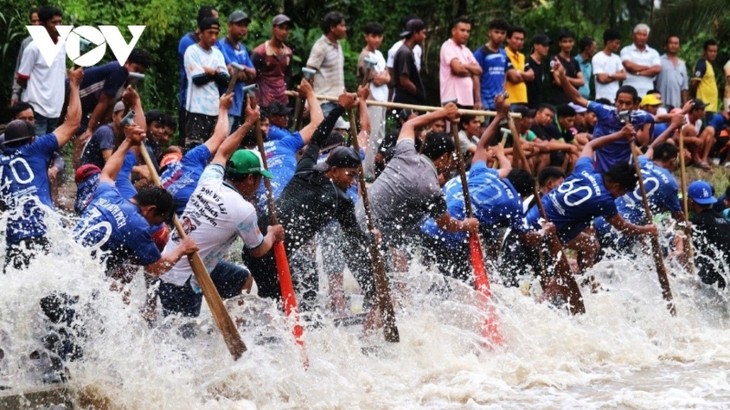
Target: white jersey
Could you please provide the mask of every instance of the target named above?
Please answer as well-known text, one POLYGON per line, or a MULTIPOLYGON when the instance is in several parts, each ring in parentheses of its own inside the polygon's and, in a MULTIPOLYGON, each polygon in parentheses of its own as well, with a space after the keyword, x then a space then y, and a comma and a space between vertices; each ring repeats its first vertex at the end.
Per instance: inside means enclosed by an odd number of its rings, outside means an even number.
MULTIPOLYGON (((259 247, 265 239, 258 228, 256 211, 253 205, 244 199, 238 191, 224 180, 224 166, 214 163, 206 167, 186 207, 181 219, 185 231, 199 247, 199 253, 209 272, 216 266, 238 235, 248 249, 259 247)), ((179 286, 184 285, 192 273, 188 259, 182 257, 170 271, 161 277, 163 281, 179 286)), ((180 236, 173 232, 163 254, 175 249, 180 244, 180 236)))

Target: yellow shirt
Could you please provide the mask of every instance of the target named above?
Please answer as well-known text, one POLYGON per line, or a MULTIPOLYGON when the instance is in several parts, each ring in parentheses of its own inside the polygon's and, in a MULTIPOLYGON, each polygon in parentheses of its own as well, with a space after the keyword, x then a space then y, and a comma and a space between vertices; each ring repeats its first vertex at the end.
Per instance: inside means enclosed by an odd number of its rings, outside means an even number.
MULTIPOLYGON (((528 102, 527 95, 527 88, 525 83, 521 82, 516 84, 505 79, 505 90, 509 96, 507 103, 511 104, 520 103, 525 104, 528 102)), ((512 52, 509 48, 505 48, 505 51, 511 63, 512 67, 520 72, 524 72, 525 64, 525 55, 519 52, 512 52)))
POLYGON ((696 97, 707 104, 706 111, 711 112, 717 112, 718 108, 718 90, 713 67, 711 63, 704 59, 701 59, 697 64, 695 68, 695 78, 700 78, 700 83, 697 89, 697 93, 696 97))

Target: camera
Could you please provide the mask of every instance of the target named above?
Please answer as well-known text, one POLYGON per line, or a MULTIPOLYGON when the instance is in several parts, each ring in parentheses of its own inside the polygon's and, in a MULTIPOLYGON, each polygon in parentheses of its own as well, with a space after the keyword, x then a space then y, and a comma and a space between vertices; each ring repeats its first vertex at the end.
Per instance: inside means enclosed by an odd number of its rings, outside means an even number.
POLYGON ((618 114, 619 121, 624 125, 630 123, 631 117, 631 111, 627 110, 623 110, 625 111, 620 111, 618 114))
POLYGON ((134 124, 135 111, 134 110, 130 110, 123 118, 121 121, 121 125, 124 127, 130 126, 134 124))

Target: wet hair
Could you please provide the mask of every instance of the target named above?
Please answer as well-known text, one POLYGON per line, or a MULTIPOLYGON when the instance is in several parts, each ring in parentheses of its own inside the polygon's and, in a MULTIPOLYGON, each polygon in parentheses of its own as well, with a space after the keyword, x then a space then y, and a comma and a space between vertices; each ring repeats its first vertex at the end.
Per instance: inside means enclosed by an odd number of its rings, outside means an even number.
POLYGON ((541 186, 545 186, 548 182, 552 180, 561 178, 565 178, 565 174, 561 168, 552 166, 550 166, 542 169, 538 175, 538 184, 541 186))
POLYGON ((703 44, 703 50, 706 51, 711 46, 718 46, 718 42, 717 41, 713 39, 708 39, 710 40, 706 40, 703 44))
POLYGON ((634 167, 626 162, 622 162, 613 165, 604 173, 604 177, 608 178, 611 181, 619 184, 620 186, 628 191, 632 191, 635 189, 638 179, 634 167))
POLYGON ((511 38, 514 33, 522 33, 526 38, 526 32, 524 28, 517 26, 512 26, 507 30, 507 34, 506 36, 507 38, 511 38))
POLYGON ((495 29, 500 30, 508 31, 510 28, 510 24, 505 20, 501 18, 495 18, 490 21, 488 25, 488 29, 491 30, 495 29))
POLYGON ((425 155, 432 160, 436 160, 444 154, 453 152, 455 148, 453 140, 447 133, 441 132, 429 132, 426 136, 425 141, 421 149, 421 153, 425 155))
POLYGON ((160 187, 153 186, 149 186, 138 191, 134 198, 139 206, 156 206, 155 214, 158 216, 167 216, 171 215, 174 209, 174 203, 173 196, 164 189, 160 187))
POLYGON ((459 16, 451 21, 449 28, 449 32, 450 31, 460 23, 469 24, 469 25, 473 25, 472 20, 467 16, 459 16))
POLYGON ((613 29, 608 29, 604 31, 603 36, 603 40, 604 44, 614 40, 620 40, 621 38, 621 34, 617 31, 613 29))
POLYGON ((465 127, 468 124, 474 119, 476 118, 476 116, 467 114, 460 116, 459 123, 461 128, 465 127))
POLYGON ((579 51, 582 52, 586 50, 588 48, 595 42, 595 38, 588 36, 590 37, 584 37, 579 40, 578 45, 579 51))
POLYGON ((29 109, 33 110, 33 111, 35 115, 35 111, 33 108, 29 103, 23 102, 19 102, 9 108, 9 112, 11 120, 17 119, 17 117, 20 113, 29 109))
POLYGON ((384 31, 384 27, 380 23, 374 22, 369 22, 364 26, 363 30, 365 34, 374 35, 374 36, 383 35, 384 31))
POLYGON ((567 104, 561 104, 556 107, 556 114, 558 118, 568 117, 572 117, 576 116, 576 112, 574 108, 567 104))
POLYGON ((520 196, 524 198, 532 194, 534 187, 534 179, 531 174, 527 171, 523 169, 519 168, 515 168, 510 171, 507 177, 509 181, 514 187, 520 196))
POLYGON ((331 11, 324 16, 321 23, 321 28, 324 34, 328 34, 334 26, 338 25, 346 19, 343 14, 337 11, 331 11))
POLYGON ((127 62, 134 63, 138 64, 146 69, 150 67, 152 63, 152 56, 147 51, 138 48, 134 48, 128 57, 127 62))
POLYGON ((562 39, 569 38, 575 39, 575 35, 574 32, 568 29, 563 29, 559 32, 558 37, 558 41, 561 41, 562 39))
POLYGON ((38 17, 41 23, 45 23, 51 20, 56 16, 63 17, 63 14, 61 10, 55 7, 51 6, 41 6, 38 10, 38 17))
POLYGON ((654 160, 665 161, 676 159, 679 151, 675 145, 665 142, 658 145, 654 148, 654 157, 653 155, 654 160))
POLYGON ((211 5, 204 5, 199 8, 196 21, 197 20, 198 26, 202 20, 206 18, 213 18, 213 12, 216 11, 215 7, 211 5))

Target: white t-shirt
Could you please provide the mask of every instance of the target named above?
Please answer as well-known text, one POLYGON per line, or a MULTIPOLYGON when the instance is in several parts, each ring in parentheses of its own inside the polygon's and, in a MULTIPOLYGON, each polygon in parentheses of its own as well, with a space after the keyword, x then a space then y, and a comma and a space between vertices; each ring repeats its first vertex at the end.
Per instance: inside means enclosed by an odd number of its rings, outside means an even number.
MULTIPOLYGON (((661 65, 660 55, 656 50, 646 45, 644 50, 639 50, 633 43, 623 48, 620 53, 621 61, 630 61, 637 64, 648 67, 661 65)), ((654 82, 655 76, 651 77, 641 76, 635 75, 627 72, 627 78, 622 85, 631 85, 637 90, 639 98, 645 96, 646 92, 654 88, 654 82)))
POLYGON ((65 88, 66 68, 65 64, 66 56, 65 44, 61 45, 55 58, 50 66, 45 62, 35 41, 31 41, 25 49, 23 53, 18 71, 18 76, 29 77, 27 85, 21 96, 21 100, 30 104, 36 113, 48 118, 59 118, 62 110, 65 96, 65 88))
MULTIPOLYGON (((388 85, 384 84, 377 87, 372 80, 369 85, 370 97, 372 100, 379 101, 387 101, 388 95, 388 85)), ((370 58, 376 61, 376 65, 371 69, 376 73, 381 73, 386 70, 386 62, 384 57, 378 49, 373 52, 368 52, 370 58)))
MULTIPOLYGON (((592 57, 593 73, 597 79, 598 74, 607 74, 611 75, 623 70, 623 67, 621 59, 617 54, 606 55, 604 51, 599 51, 592 57)), ((616 93, 619 88, 619 81, 616 80, 606 84, 602 84, 595 79, 595 88, 596 94, 595 99, 605 98, 614 103, 616 97, 616 93)))
MULTIPOLYGON (((224 169, 222 165, 213 163, 206 167, 182 215, 181 222, 186 232, 199 247, 199 253, 208 271, 212 270, 222 258, 237 236, 241 238, 247 248, 252 249, 260 246, 264 239, 258 227, 256 210, 252 204, 247 201, 230 185, 224 181, 224 169)), ((164 281, 181 287, 193 273, 187 258, 181 258, 171 270, 160 278, 164 281)), ((163 254, 176 248, 180 242, 180 236, 174 232, 165 248, 163 254)))
POLYGON ((211 81, 201 86, 195 85, 192 77, 204 74, 204 67, 208 67, 218 71, 222 71, 227 72, 224 56, 220 50, 214 46, 210 50, 206 51, 198 44, 194 44, 186 49, 184 56, 184 66, 186 71, 188 82, 188 86, 186 100, 186 111, 193 113, 214 116, 218 116, 220 94, 217 86, 215 82, 211 81))
MULTIPOLYGON (((391 69, 394 67, 394 63, 395 55, 400 47, 404 44, 404 40, 399 40, 388 50, 386 66, 391 69)), ((420 71, 421 67, 422 53, 422 49, 420 45, 415 45, 412 51, 414 55, 416 67, 420 71)))

